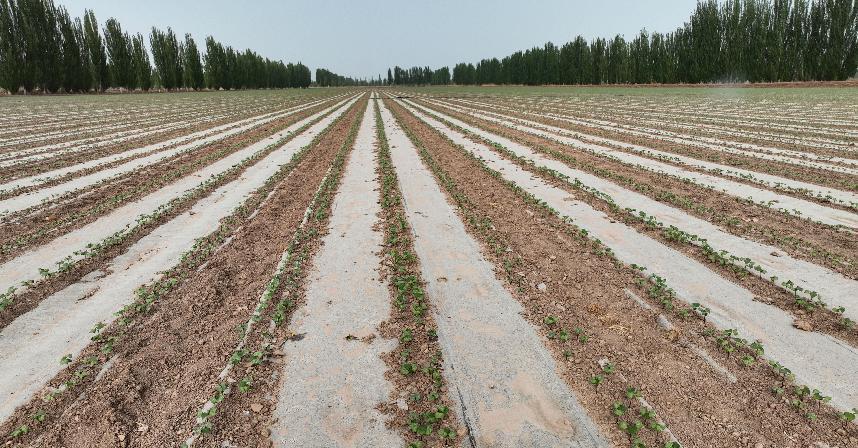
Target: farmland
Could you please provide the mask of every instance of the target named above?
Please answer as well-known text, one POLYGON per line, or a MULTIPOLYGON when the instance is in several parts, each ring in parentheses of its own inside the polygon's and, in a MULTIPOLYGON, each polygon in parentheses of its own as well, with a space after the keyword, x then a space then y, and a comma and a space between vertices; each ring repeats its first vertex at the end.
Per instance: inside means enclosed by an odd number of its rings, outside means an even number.
POLYGON ((834 85, 810 87, 358 87, 146 94, 0 97, 0 436, 5 446, 84 447, 361 446, 790 447, 858 447, 858 89, 834 85))

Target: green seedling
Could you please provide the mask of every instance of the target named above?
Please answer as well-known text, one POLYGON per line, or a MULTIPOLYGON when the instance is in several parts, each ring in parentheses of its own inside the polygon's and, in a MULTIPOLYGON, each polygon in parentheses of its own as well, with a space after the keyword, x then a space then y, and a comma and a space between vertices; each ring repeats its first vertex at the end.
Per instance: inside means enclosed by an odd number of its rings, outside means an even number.
POLYGON ((244 350, 238 350, 234 352, 233 353, 229 359, 229 363, 232 365, 236 365, 241 362, 245 355, 246 355, 246 351, 244 350))
POLYGON ((13 438, 19 438, 27 434, 28 434, 30 429, 28 425, 24 424, 18 427, 11 432, 10 435, 13 438))
POLYGON ((400 369, 400 373, 406 376, 408 376, 414 373, 418 370, 417 366, 411 363, 405 363, 401 365, 400 369))
POLYGON ((46 412, 43 410, 38 410, 32 417, 33 420, 37 422, 43 422, 46 420, 47 416, 46 412))
POLYGON ((653 420, 649 422, 649 428, 654 431, 657 432, 662 432, 666 430, 667 429, 666 425, 653 420))
POLYGON ((614 402, 612 405, 611 409, 613 414, 617 417, 621 417, 626 414, 627 410, 627 406, 626 405, 619 402, 614 402))
POLYGON ((444 427, 440 429, 439 429, 438 433, 441 439, 444 440, 450 440, 454 439, 456 434, 454 430, 448 427, 444 427))
POLYGON ((691 306, 692 310, 694 310, 703 320, 705 322, 708 315, 709 315, 711 311, 708 307, 703 306, 699 303, 692 303, 691 306))
POLYGON ((68 354, 61 357, 60 362, 63 365, 67 365, 71 363, 72 361, 72 354, 68 354))
POLYGON ((628 387, 625 392, 625 394, 626 398, 630 400, 638 398, 642 395, 640 393, 636 388, 632 387, 628 387))
POLYGON ((605 363, 602 367, 602 371, 607 375, 613 374, 615 371, 615 367, 613 364, 609 363, 605 363))
POLYGON ((557 322, 557 318, 554 316, 549 315, 543 319, 543 323, 546 325, 550 326, 556 324, 557 322))
POLYGON ((598 389, 599 385, 604 382, 604 377, 600 375, 595 375, 589 379, 589 382, 593 385, 598 389))
POLYGON ((623 431, 627 433, 631 438, 635 438, 641 429, 645 428, 644 427, 643 423, 638 420, 633 421, 635 422, 630 422, 622 421, 618 422, 618 428, 623 431))
POLYGON ((641 417, 645 420, 652 420, 656 418, 655 412, 651 409, 647 407, 644 406, 640 408, 639 413, 641 417))
POLYGON ((252 379, 249 377, 244 377, 238 384, 238 389, 243 393, 245 393, 249 391, 252 387, 252 379))
POLYGON ((412 329, 407 328, 402 331, 400 338, 400 342, 404 343, 411 342, 413 339, 412 329))

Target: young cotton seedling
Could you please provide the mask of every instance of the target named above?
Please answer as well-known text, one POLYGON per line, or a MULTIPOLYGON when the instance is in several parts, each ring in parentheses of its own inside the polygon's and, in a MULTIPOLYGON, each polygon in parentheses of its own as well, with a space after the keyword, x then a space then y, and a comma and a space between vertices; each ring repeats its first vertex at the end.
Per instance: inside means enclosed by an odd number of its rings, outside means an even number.
POLYGON ((595 375, 589 379, 589 382, 596 387, 597 391, 598 390, 598 386, 603 382, 604 382, 604 377, 600 375, 595 375))
POLYGON ((417 370, 417 366, 411 363, 405 363, 401 365, 400 369, 400 373, 406 376, 408 376, 416 372, 417 370))
POLYGON ((29 433, 29 429, 30 429, 28 425, 24 424, 25 425, 21 425, 15 429, 9 434, 13 438, 19 438, 29 433))
POLYGON ((637 398, 638 398, 642 395, 640 393, 636 388, 632 387, 628 387, 625 392, 625 396, 630 400, 637 398))
POLYGON ((249 377, 244 377, 238 384, 238 388, 241 392, 245 393, 249 391, 252 387, 252 379, 249 377))
POLYGON ((705 322, 708 315, 710 314, 711 310, 707 307, 706 307, 696 302, 691 304, 692 309, 702 318, 704 322, 705 322))

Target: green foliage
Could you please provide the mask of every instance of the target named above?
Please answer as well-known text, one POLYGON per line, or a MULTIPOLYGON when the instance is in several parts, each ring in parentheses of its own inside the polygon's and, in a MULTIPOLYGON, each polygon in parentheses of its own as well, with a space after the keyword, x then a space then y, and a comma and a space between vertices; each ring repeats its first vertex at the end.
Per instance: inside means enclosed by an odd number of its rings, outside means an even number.
MULTIPOLYGON (((701 0, 686 23, 671 33, 648 33, 645 29, 629 40, 620 34, 609 39, 597 38, 589 42, 581 35, 559 47, 550 42, 542 46, 516 52, 501 59, 484 59, 476 63, 458 63, 453 69, 452 82, 459 85, 492 84, 544 85, 549 84, 610 84, 643 83, 762 82, 816 80, 842 80, 854 75, 858 66, 858 5, 854 0, 729 0, 723 1, 701 0)), ((393 84, 408 84, 394 76, 393 84)))
POLYGON ((221 53, 215 52, 204 68, 199 50, 189 34, 181 43, 169 27, 165 32, 153 27, 150 37, 151 52, 155 66, 154 78, 142 34, 131 36, 122 30, 120 23, 114 18, 107 19, 102 31, 92 10, 85 10, 83 20, 71 18, 64 7, 55 8, 53 0, 0 0, 0 87, 10 92, 70 92, 103 91, 108 87, 149 90, 155 83, 168 90, 181 88, 200 89, 206 86, 226 89, 308 87, 311 81, 309 68, 301 64, 288 64, 263 58, 250 50, 238 52, 218 44, 221 53))
POLYGON ((109 57, 108 72, 110 76, 110 85, 113 87, 133 88, 136 80, 132 56, 133 56, 133 48, 131 39, 127 33, 123 32, 119 23, 116 19, 111 18, 106 21, 103 31, 106 49, 109 57))
POLYGON ((206 38, 206 55, 204 59, 205 83, 208 88, 215 89, 278 88, 307 88, 311 82, 311 74, 309 68, 300 63, 296 64, 285 64, 280 61, 273 61, 263 58, 251 50, 241 52, 222 44, 210 36, 206 38))

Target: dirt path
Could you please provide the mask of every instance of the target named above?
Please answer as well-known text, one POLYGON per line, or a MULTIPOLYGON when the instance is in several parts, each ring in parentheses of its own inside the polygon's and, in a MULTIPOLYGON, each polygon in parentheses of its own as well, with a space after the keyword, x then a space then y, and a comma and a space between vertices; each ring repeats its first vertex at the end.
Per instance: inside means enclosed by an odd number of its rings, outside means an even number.
POLYGON ((386 417, 376 409, 387 400, 393 386, 384 377, 386 367, 381 356, 395 347, 396 341, 381 337, 376 328, 390 315, 390 299, 387 287, 379 278, 383 234, 375 228, 380 210, 374 167, 375 126, 372 102, 368 102, 357 138, 332 207, 329 232, 313 262, 304 306, 296 311, 290 324, 291 331, 302 336, 288 341, 281 347, 286 357, 272 431, 274 446, 403 446, 403 439, 387 427, 386 417))
POLYGON ((423 276, 427 281, 427 295, 436 306, 439 340, 448 366, 445 370, 451 389, 451 398, 458 403, 458 417, 469 427, 469 446, 554 446, 601 447, 607 444, 563 381, 557 375, 554 360, 542 344, 534 328, 520 316, 521 307, 495 278, 492 268, 481 254, 479 246, 469 235, 417 154, 416 149, 395 122, 389 111, 384 106, 382 115, 405 204, 406 213, 415 235, 415 249, 421 262, 423 276))

